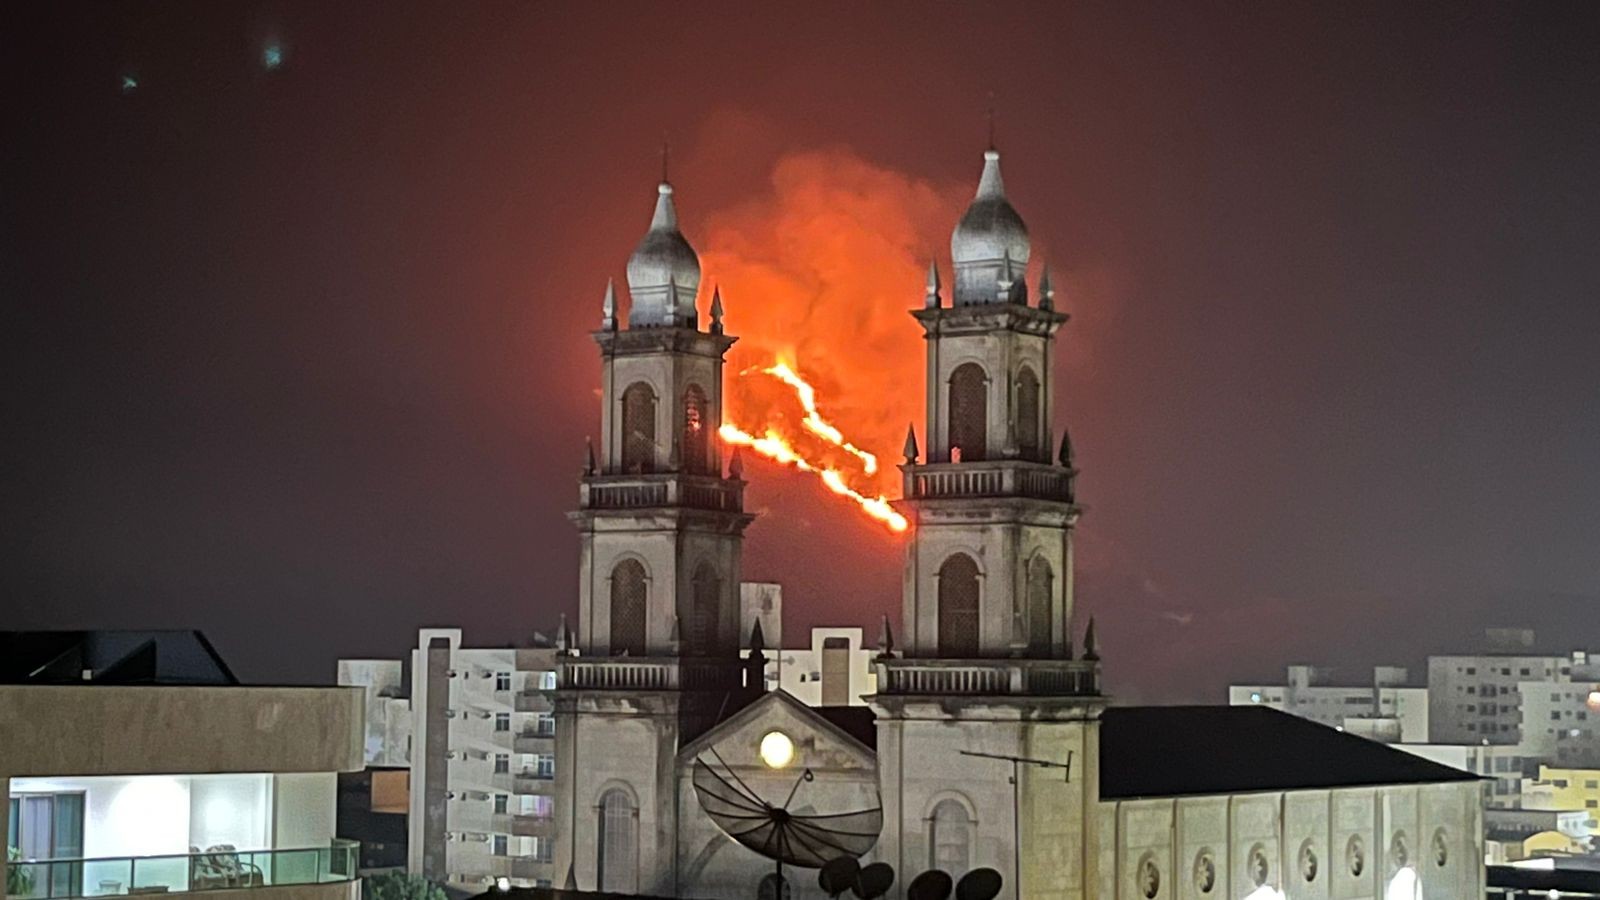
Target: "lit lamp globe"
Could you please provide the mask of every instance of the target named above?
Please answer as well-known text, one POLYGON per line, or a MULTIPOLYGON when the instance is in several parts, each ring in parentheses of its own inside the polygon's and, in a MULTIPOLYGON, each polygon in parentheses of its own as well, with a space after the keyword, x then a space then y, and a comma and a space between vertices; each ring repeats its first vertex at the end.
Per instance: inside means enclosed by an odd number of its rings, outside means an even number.
POLYGON ((781 732, 772 731, 762 737, 759 747, 759 755, 764 764, 771 768, 778 769, 785 768, 793 761, 795 754, 795 748, 791 739, 781 732))

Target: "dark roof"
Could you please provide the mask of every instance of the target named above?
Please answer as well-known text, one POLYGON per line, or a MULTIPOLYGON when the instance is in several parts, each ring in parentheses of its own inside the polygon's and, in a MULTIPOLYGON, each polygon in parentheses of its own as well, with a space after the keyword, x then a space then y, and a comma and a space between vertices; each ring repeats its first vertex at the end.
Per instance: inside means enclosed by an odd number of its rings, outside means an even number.
POLYGON ((512 887, 504 891, 492 888, 474 896, 473 900, 611 900, 615 898, 630 900, 666 900, 649 895, 629 894, 606 891, 585 891, 555 888, 540 888, 512 887))
POLYGON ((238 685, 238 680, 202 633, 195 631, 167 630, 106 630, 98 631, 22 631, 0 632, 0 684, 91 684, 238 685))
POLYGON ((1478 776, 1264 706, 1110 707, 1103 713, 1100 746, 1100 794, 1105 800, 1397 784, 1472 781, 1478 776))
POLYGON ((1488 887, 1512 889, 1540 893, 1586 896, 1600 895, 1600 870, 1565 868, 1558 862, 1556 868, 1540 869, 1517 867, 1506 865, 1490 865, 1486 867, 1488 887))
POLYGON ((824 706, 813 708, 820 716, 870 749, 875 751, 877 732, 874 714, 870 708, 863 706, 824 706))

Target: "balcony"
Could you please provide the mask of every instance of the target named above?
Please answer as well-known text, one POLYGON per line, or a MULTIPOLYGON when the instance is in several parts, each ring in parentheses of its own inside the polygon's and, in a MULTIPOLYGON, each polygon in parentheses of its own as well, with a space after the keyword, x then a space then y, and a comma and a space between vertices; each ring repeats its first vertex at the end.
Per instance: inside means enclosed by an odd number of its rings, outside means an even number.
POLYGON ((551 712, 553 708, 553 700, 547 692, 530 691, 515 695, 513 708, 518 712, 551 712))
POLYGON ((549 880, 553 878, 552 862, 548 860, 541 860, 535 857, 506 857, 495 857, 492 864, 492 871, 497 875, 518 879, 533 881, 541 879, 549 880))
POLYGON ((736 479, 726 479, 713 475, 695 475, 679 473, 659 474, 599 475, 584 477, 580 487, 580 510, 645 509, 667 507, 685 507, 711 511, 741 513, 744 482, 736 479))
POLYGON ((555 824, 553 817, 521 814, 496 814, 493 819, 493 830, 500 833, 529 837, 553 837, 555 824))
MULTIPOLYGON (((226 889, 265 889, 294 885, 353 883, 357 880, 358 843, 336 839, 327 847, 194 853, 173 855, 39 860, 8 863, 8 888, 7 896, 16 900, 53 900, 57 898, 97 897, 226 889)), ((341 891, 328 897, 350 895, 341 891)))
POLYGON ((743 688, 746 663, 739 659, 714 659, 623 657, 586 658, 564 657, 558 663, 558 686, 564 689, 607 690, 736 690, 743 688))
POLYGON ((1098 661, 1009 659, 979 660, 889 659, 876 661, 878 691, 882 694, 998 696, 1095 696, 1100 693, 1098 661))
POLYGON ((554 753, 554 728, 549 728, 519 733, 515 737, 512 743, 513 751, 519 753, 554 753))
POLYGON ((920 500, 1017 497, 1067 503, 1074 503, 1075 470, 1041 463, 1008 460, 998 461, 954 463, 936 463, 906 467, 903 482, 903 498, 920 500))
POLYGON ((514 794, 523 795, 547 795, 553 790, 554 782, 554 773, 543 774, 535 770, 524 770, 516 775, 513 781, 512 790, 514 794))

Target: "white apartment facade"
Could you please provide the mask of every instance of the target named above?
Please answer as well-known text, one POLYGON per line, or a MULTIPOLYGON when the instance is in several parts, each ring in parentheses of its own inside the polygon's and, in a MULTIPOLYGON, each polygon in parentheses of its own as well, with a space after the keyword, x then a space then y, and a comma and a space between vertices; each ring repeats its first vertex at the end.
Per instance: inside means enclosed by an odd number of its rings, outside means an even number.
POLYGON ((1408 686, 1408 671, 1402 667, 1375 666, 1371 683, 1362 685, 1329 685, 1334 670, 1302 665, 1288 666, 1286 681, 1280 685, 1232 685, 1229 689, 1229 705, 1260 705, 1281 710, 1312 721, 1393 743, 1421 743, 1429 740, 1429 692, 1427 688, 1408 686))
POLYGON ((554 809, 551 791, 555 776, 554 727, 549 693, 555 685, 553 648, 463 648, 460 629, 423 629, 412 655, 412 735, 408 870, 466 890, 506 878, 518 885, 547 886, 553 883, 551 832, 554 809))

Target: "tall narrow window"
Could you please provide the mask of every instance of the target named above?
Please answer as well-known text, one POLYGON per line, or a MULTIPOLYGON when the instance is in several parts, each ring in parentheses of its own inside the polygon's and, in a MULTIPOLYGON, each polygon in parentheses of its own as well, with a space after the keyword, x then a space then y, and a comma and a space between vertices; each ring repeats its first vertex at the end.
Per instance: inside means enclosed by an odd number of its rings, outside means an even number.
POLYGON ((627 388, 622 395, 622 468, 625 473, 648 473, 654 470, 656 438, 656 396, 650 385, 638 381, 627 388))
POLYGON ((692 580, 692 595, 686 633, 688 655, 704 656, 713 654, 716 649, 721 587, 721 582, 711 564, 702 562, 696 570, 692 580))
POLYGON ((938 572, 938 639, 939 655, 948 658, 970 658, 979 655, 979 579, 977 564, 967 554, 957 553, 948 558, 938 572))
POLYGON ((646 607, 647 587, 645 570, 639 562, 629 559, 618 563, 612 572, 610 588, 610 622, 611 636, 610 647, 613 655, 624 654, 642 657, 646 652, 646 607))
POLYGON ((972 823, 965 807, 955 800, 947 798, 935 806, 931 819, 930 851, 932 868, 939 869, 958 879, 969 870, 972 835, 972 823))
POLYGON ((1047 655, 1051 647, 1054 585, 1053 569, 1043 555, 1036 555, 1031 561, 1027 570, 1027 586, 1026 590, 1028 614, 1027 629, 1028 635, 1027 642, 1031 654, 1035 656, 1047 655))
POLYGON ((707 400, 704 391, 697 385, 692 384, 684 391, 683 404, 683 431, 681 445, 681 463, 685 471, 691 473, 704 473, 710 470, 709 450, 710 430, 707 400))
POLYGON ((950 377, 948 396, 948 426, 949 446, 952 452, 959 450, 960 460, 969 462, 985 460, 987 433, 987 378, 983 369, 975 363, 968 362, 957 367, 950 377))
POLYGON ((1030 368, 1024 367, 1018 373, 1016 385, 1016 403, 1015 418, 1016 438, 1020 455, 1025 460, 1044 461, 1045 454, 1040 447, 1040 383, 1030 368))
POLYGON ((597 864, 600 891, 627 894, 633 894, 637 888, 636 812, 628 795, 620 789, 611 789, 604 794, 599 805, 597 864))

